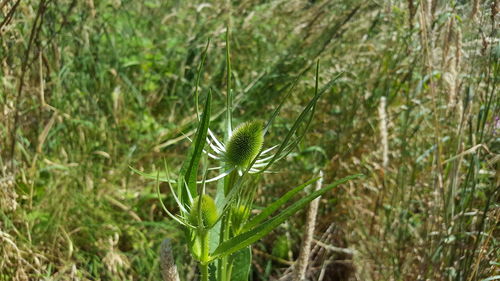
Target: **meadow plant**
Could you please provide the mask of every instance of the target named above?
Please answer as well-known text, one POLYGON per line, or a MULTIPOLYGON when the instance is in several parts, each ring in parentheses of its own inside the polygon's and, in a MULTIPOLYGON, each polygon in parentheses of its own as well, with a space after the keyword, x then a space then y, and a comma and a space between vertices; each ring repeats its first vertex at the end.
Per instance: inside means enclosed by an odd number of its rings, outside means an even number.
MULTIPOLYGON (((247 121, 234 127, 232 119, 231 65, 229 57, 229 41, 226 35, 227 57, 226 61, 227 73, 227 90, 224 140, 219 140, 210 128, 212 95, 210 90, 207 94, 202 114, 197 110, 199 123, 187 157, 175 181, 171 176, 169 167, 165 163, 166 177, 160 178, 159 174, 146 174, 134 169, 137 172, 151 179, 168 183, 170 190, 180 212, 176 214, 169 211, 161 200, 159 187, 158 194, 164 210, 170 218, 183 226, 191 255, 198 261, 202 280, 217 280, 221 281, 234 280, 248 280, 251 262, 251 245, 272 231, 291 216, 315 199, 338 185, 362 176, 358 174, 341 179, 309 194, 282 210, 278 210, 306 187, 318 181, 319 177, 314 178, 290 190, 279 199, 265 207, 256 215, 252 216, 253 202, 258 186, 258 180, 263 173, 270 173, 269 168, 277 161, 287 156, 303 138, 313 117, 318 99, 333 85, 340 75, 335 77, 319 90, 318 83, 319 61, 316 66, 316 82, 312 98, 296 119, 282 142, 266 148, 264 138, 285 102, 294 89, 293 85, 266 122, 258 119, 247 121), (215 193, 211 196, 208 183, 216 185, 215 193), (199 180, 199 165, 206 167, 199 180), (219 162, 214 168, 207 164, 212 161, 219 162), (214 170, 222 172, 212 177, 208 177, 214 170)), ((198 106, 198 92, 199 72, 195 93, 198 106)), ((204 60, 203 58, 197 71, 200 72, 204 60)))

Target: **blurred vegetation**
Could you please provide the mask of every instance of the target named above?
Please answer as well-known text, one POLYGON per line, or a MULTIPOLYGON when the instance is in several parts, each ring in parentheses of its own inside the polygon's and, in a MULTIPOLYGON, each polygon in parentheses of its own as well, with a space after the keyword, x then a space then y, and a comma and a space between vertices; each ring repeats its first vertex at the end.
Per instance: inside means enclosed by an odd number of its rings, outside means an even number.
MULTIPOLYGON (((259 116, 267 117, 298 76, 299 82, 265 143, 271 145, 284 136, 291 119, 312 94, 314 79, 310 66, 320 58, 322 82, 344 71, 341 81, 319 102, 309 135, 286 161, 273 168, 280 173, 266 175, 257 200, 263 205, 323 170, 328 182, 348 174, 365 173, 365 180, 341 187, 321 200, 312 265, 308 273, 311 280, 498 280, 500 273, 500 199, 500 97, 498 87, 500 57, 498 1, 390 0, 386 1, 328 0, 308 1, 240 1, 0 0, 0 107, 0 280, 159 280, 158 247, 164 238, 172 237, 183 280, 195 280, 195 266, 189 259, 178 228, 161 212, 154 190, 154 183, 132 173, 128 165, 147 171, 162 169, 164 158, 172 168, 180 165, 196 123, 194 92, 197 65, 209 37, 211 41, 200 85, 202 96, 211 88, 214 93, 214 122, 220 126, 225 94, 225 29, 230 23, 237 123, 259 116)), ((302 213, 256 245, 252 280, 277 280, 297 254, 304 222, 302 213)), ((174 206, 166 187, 162 187, 167 201, 174 206)))

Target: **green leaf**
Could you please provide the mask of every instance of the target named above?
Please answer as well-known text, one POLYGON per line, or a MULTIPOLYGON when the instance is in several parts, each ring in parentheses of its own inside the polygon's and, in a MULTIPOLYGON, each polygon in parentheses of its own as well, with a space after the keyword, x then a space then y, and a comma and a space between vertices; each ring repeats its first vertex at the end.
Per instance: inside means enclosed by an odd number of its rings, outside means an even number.
MULTIPOLYGON (((281 144, 274 156, 269 162, 267 166, 261 170, 266 170, 276 161, 283 156, 282 153, 285 149, 290 148, 288 144, 293 136, 297 131, 304 120, 309 114, 313 114, 314 112, 314 108, 318 100, 325 92, 331 88, 336 81, 342 74, 341 73, 328 82, 318 93, 317 87, 315 90, 315 95, 303 110, 292 126, 285 138, 285 139, 281 144)), ((310 118, 307 125, 308 127, 310 123, 310 118)), ((301 136, 298 138, 300 139, 303 137, 301 136)), ((313 117, 310 115, 311 119, 313 117)), ((302 133, 305 134, 305 132, 302 133)))
POLYGON ((296 194, 302 190, 309 185, 317 181, 320 177, 317 177, 306 182, 299 186, 294 188, 288 192, 276 201, 269 205, 257 215, 254 217, 243 226, 242 232, 245 232, 251 229, 261 222, 266 219, 283 205, 287 202, 296 194))
POLYGON ((236 252, 231 258, 233 259, 231 281, 249 281, 249 276, 251 265, 252 256, 250 246, 236 252))
POLYGON ((251 230, 234 237, 220 244, 218 248, 212 253, 211 258, 214 259, 229 255, 254 243, 269 233, 287 219, 305 206, 313 200, 339 185, 353 179, 360 178, 363 174, 358 174, 356 175, 348 176, 310 194, 294 203, 276 216, 251 230))
POLYGON ((266 125, 263 131, 265 136, 270 126, 274 120, 280 112, 288 97, 290 97, 293 91, 298 83, 300 79, 309 68, 308 66, 307 68, 298 75, 296 77, 292 83, 291 84, 289 89, 283 98, 282 98, 280 103, 271 116, 266 124, 266 125))
POLYGON ((199 108, 199 101, 198 103, 199 97, 198 92, 199 86, 199 82, 203 66, 203 65, 205 61, 208 50, 209 45, 210 43, 210 39, 208 39, 205 49, 202 55, 202 58, 199 64, 198 69, 196 80, 195 89, 195 100, 196 112, 198 120, 200 119, 199 108))
POLYGON ((188 197, 189 199, 188 192, 195 198, 197 194, 196 185, 198 168, 201 157, 206 141, 208 129, 210 121, 211 103, 211 92, 210 90, 207 96, 203 113, 196 132, 196 137, 189 150, 187 161, 185 161, 179 174, 178 185, 178 193, 181 198, 181 202, 185 205, 189 204, 188 197), (186 188, 186 184, 189 189, 188 191, 186 188))
MULTIPOLYGON (((302 134, 301 134, 292 142, 288 145, 281 155, 279 155, 279 159, 286 157, 295 147, 297 145, 298 145, 305 135, 309 128, 314 116, 316 108, 317 100, 312 106, 311 110, 310 108, 309 118, 306 122, 305 128, 303 129, 302 134)), ((319 60, 317 61, 316 70, 315 90, 314 95, 315 97, 319 98, 321 94, 323 94, 326 90, 330 88, 327 83, 326 89, 325 87, 320 94, 318 93, 319 81, 319 60)), ((333 79, 329 84, 333 86, 333 82, 342 74, 333 79)), ((298 126, 296 130, 297 132, 298 128, 298 126)))

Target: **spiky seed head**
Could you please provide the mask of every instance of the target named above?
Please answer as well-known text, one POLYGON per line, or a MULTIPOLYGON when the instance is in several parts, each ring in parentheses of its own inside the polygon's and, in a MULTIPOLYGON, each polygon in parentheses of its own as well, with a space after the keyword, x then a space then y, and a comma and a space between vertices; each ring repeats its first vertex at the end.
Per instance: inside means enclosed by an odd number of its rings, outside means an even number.
POLYGON ((236 128, 227 145, 226 150, 226 157, 228 162, 233 165, 245 168, 249 165, 262 148, 263 142, 263 125, 262 121, 250 121, 242 124, 236 128))
POLYGON ((235 228, 235 232, 241 225, 242 227, 243 222, 247 219, 250 212, 250 208, 244 205, 240 205, 232 207, 232 214, 231 216, 232 224, 235 228))
POLYGON ((203 226, 208 228, 212 226, 216 223, 217 219, 217 210, 216 205, 214 201, 210 196, 205 194, 201 196, 201 206, 199 206, 200 202, 200 196, 197 196, 193 201, 191 207, 190 214, 190 218, 189 216, 190 222, 194 225, 199 225, 199 211, 201 211, 201 219, 203 226))

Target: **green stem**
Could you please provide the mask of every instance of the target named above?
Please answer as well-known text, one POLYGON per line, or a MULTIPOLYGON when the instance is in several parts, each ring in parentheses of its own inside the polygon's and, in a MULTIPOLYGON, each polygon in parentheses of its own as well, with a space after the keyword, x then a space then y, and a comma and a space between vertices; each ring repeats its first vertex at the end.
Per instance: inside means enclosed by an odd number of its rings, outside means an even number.
POLYGON ((208 269, 209 259, 209 232, 206 230, 201 230, 200 233, 202 246, 201 253, 200 269, 201 275, 201 281, 208 281, 209 279, 209 273, 208 269))
MULTIPOLYGON (((229 261, 227 255, 219 259, 219 263, 217 275, 217 281, 226 281, 230 280, 231 275, 229 265, 229 261)), ((230 238, 230 223, 231 219, 230 216, 230 212, 228 212, 221 221, 220 238, 218 243, 222 243, 230 238)), ((238 175, 236 169, 225 178, 224 183, 224 193, 227 197, 229 193, 234 186, 238 175)))
MULTIPOLYGON (((229 257, 225 256, 219 259, 218 276, 217 280, 220 281, 227 281, 227 272, 228 258, 229 257)), ((220 236, 220 243, 224 242, 224 241, 228 240, 229 236, 229 218, 230 217, 226 216, 222 219, 221 225, 220 236)))
POLYGON ((204 264, 200 263, 201 279, 201 281, 208 281, 209 279, 209 277, 208 264, 204 264))
POLYGON ((233 266, 234 263, 232 262, 235 260, 231 260, 229 266, 228 264, 227 275, 229 280, 231 279, 233 266))

